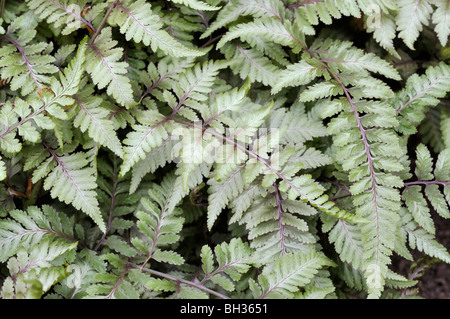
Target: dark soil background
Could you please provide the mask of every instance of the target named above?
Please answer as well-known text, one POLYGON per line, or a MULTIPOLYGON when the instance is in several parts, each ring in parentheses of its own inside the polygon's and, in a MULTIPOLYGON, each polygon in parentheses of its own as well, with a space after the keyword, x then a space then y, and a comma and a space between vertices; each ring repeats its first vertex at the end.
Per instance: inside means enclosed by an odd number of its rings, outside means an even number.
MULTIPOLYGON (((418 286, 418 295, 423 298, 428 299, 450 299, 450 264, 439 262, 427 270, 425 272, 422 277, 418 278, 419 281, 418 286)), ((434 219, 436 230, 436 237, 438 242, 443 245, 450 251, 450 221, 435 215, 434 219)), ((393 264, 394 270, 407 277, 410 273, 411 262, 399 257, 395 256, 393 260, 393 264)), ((417 251, 413 251, 414 260, 417 260, 425 255, 417 251)))

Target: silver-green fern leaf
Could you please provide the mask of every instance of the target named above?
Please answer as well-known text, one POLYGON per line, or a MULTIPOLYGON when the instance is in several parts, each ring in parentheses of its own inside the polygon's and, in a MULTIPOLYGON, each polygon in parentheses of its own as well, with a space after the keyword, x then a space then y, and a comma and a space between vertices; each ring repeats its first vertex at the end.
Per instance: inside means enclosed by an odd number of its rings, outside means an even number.
POLYGON ((34 169, 32 181, 35 183, 40 180, 44 179, 43 189, 50 191, 50 196, 74 207, 91 217, 93 221, 97 224, 102 231, 106 231, 106 226, 101 214, 95 190, 97 186, 96 181, 95 170, 90 164, 86 153, 82 152, 67 153, 63 152, 59 149, 54 149, 49 145, 44 142, 42 148, 37 152, 35 157, 31 157, 26 164, 26 170, 34 169))

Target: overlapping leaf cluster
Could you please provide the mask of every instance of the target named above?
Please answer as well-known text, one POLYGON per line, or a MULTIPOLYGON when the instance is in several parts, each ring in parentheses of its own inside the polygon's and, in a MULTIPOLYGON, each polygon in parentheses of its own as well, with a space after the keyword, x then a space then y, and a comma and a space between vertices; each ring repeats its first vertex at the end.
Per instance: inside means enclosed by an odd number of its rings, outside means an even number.
POLYGON ((436 240, 435 218, 450 218, 450 142, 448 100, 450 73, 447 41, 450 28, 450 6, 447 1, 421 0, 319 0, 315 1, 271 0, 228 1, 212 0, 131 1, 24 0, 2 2, 0 37, 0 254, 1 298, 346 298, 354 296, 376 298, 405 297, 417 282, 396 272, 390 265, 393 253, 413 261, 413 249, 449 264, 449 251, 436 240))

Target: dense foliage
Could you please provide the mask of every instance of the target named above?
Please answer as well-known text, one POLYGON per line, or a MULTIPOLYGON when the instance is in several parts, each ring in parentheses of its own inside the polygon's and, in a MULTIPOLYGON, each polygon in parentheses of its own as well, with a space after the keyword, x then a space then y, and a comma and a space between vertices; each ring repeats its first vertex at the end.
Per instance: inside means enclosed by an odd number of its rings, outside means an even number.
POLYGON ((0 29, 0 282, 2 298, 400 298, 415 296, 419 271, 403 276, 392 268, 393 255, 420 263, 450 261, 449 251, 435 239, 434 217, 449 218, 450 186, 450 76, 448 38, 450 31, 450 0, 157 0, 1 0, 0 29), (414 261, 414 250, 429 257, 414 261))

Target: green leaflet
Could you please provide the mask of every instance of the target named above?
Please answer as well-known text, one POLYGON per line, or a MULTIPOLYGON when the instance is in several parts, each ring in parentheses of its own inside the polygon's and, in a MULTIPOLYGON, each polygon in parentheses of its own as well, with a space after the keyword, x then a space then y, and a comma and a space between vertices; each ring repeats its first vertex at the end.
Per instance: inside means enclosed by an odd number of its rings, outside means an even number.
POLYGON ((433 235, 428 232, 424 229, 420 227, 418 227, 419 223, 415 222, 407 213, 407 209, 402 209, 401 213, 402 219, 401 227, 401 231, 404 235, 404 241, 407 241, 409 245, 412 249, 417 249, 420 251, 424 252, 429 256, 431 256, 447 262, 450 260, 450 255, 445 247, 436 241, 433 235))
POLYGON ((163 125, 164 123, 164 119, 160 114, 152 112, 148 112, 149 116, 154 119, 154 123, 152 126, 142 125, 133 125, 134 132, 129 133, 123 143, 126 145, 124 149, 124 158, 125 160, 122 166, 121 175, 123 176, 131 167, 135 163, 142 159, 145 159, 145 154, 149 152, 154 148, 160 146, 164 140, 168 137, 168 135, 163 125))
POLYGON ((305 252, 311 250, 316 241, 308 232, 308 223, 302 218, 301 213, 289 208, 288 200, 282 201, 279 207, 275 201, 271 201, 272 197, 267 197, 263 199, 256 198, 239 221, 240 224, 244 224, 248 230, 249 239, 251 243, 251 247, 258 251, 255 255, 263 262, 275 259, 286 253, 305 252))
POLYGON ((421 187, 419 185, 407 187, 403 193, 403 198, 407 207, 410 210, 415 221, 423 227, 428 233, 434 234, 435 232, 434 223, 430 215, 430 211, 428 207, 425 199, 421 192, 421 187))
POLYGON ((369 27, 368 31, 373 32, 373 36, 376 41, 385 49, 394 56, 399 58, 401 56, 397 52, 394 46, 394 40, 396 36, 396 28, 395 17, 391 14, 384 12, 380 12, 379 15, 378 20, 374 21, 375 22, 372 27, 369 27))
POLYGON ((449 30, 448 25, 448 21, 450 14, 448 2, 433 1, 423 0, 425 1, 403 0, 398 2, 395 7, 390 7, 389 9, 394 9, 394 14, 387 14, 387 10, 372 10, 381 13, 378 21, 374 21, 373 31, 375 39, 385 48, 389 51, 393 50, 392 40, 397 36, 403 40, 406 45, 412 50, 414 50, 414 44, 425 27, 429 25, 431 21, 434 25, 434 29, 442 46, 447 44, 449 30), (396 36, 395 31, 399 31, 396 36), (385 31, 385 35, 381 34, 385 31))

